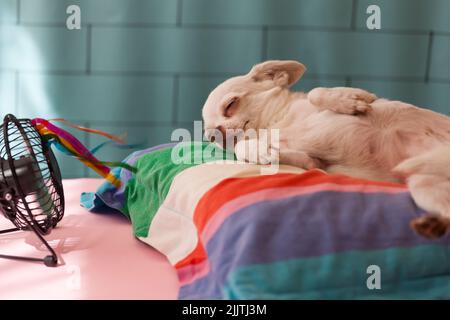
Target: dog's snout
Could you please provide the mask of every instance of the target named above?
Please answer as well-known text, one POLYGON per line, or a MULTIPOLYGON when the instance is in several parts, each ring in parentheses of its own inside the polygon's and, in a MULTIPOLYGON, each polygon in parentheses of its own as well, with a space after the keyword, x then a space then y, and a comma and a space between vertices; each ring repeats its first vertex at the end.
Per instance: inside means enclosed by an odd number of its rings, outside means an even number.
POLYGON ((204 134, 205 138, 209 141, 214 142, 215 138, 214 137, 213 130, 211 129, 205 129, 205 133, 204 134))
POLYGON ((217 129, 213 128, 209 128, 211 129, 205 129, 205 131, 204 135, 207 140, 211 142, 214 142, 216 139, 217 133, 217 129))
POLYGON ((205 132, 205 138, 211 142, 217 142, 225 146, 226 140, 226 129, 222 126, 220 125, 213 129, 206 129, 205 132))
POLYGON ((216 130, 221 133, 220 134, 219 136, 221 139, 221 143, 224 149, 225 148, 226 148, 227 137, 226 136, 226 130, 223 126, 219 126, 215 128, 217 129, 216 130))
POLYGON ((221 135, 222 135, 223 139, 225 139, 226 131, 224 127, 223 126, 219 126, 215 128, 217 129, 216 130, 220 131, 221 135))

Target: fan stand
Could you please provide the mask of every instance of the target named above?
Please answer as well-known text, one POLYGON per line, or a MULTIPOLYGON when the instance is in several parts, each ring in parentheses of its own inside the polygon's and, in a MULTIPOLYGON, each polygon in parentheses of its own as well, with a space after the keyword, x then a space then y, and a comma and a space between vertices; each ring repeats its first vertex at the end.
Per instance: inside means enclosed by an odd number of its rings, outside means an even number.
MULTIPOLYGON (((39 232, 32 224, 28 223, 29 229, 34 231, 35 234, 46 248, 49 252, 51 254, 44 257, 45 258, 40 258, 20 256, 6 255, 0 254, 0 258, 6 259, 26 261, 35 262, 42 262, 48 267, 54 267, 57 265, 58 259, 56 254, 52 247, 48 243, 45 239, 39 232)), ((0 230, 0 234, 5 234, 15 232, 23 230, 19 228, 13 228, 11 229, 0 230)))

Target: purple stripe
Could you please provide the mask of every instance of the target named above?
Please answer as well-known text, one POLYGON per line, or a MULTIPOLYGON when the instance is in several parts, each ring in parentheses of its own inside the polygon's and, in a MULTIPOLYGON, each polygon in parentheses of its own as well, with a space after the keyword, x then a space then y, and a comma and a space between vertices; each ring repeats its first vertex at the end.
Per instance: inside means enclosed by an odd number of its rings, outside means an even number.
MULTIPOLYGON (((129 170, 125 170, 121 168, 116 168, 112 171, 122 182, 122 186, 119 188, 113 187, 110 183, 106 182, 99 188, 96 194, 106 205, 112 208, 117 210, 122 211, 125 203, 125 190, 128 182, 131 178, 132 174, 129 170)), ((160 150, 173 147, 178 143, 176 142, 174 143, 169 143, 156 146, 142 150, 137 151, 130 154, 123 162, 126 162, 127 164, 134 165, 138 159, 147 154, 160 150)))
MULTIPOLYGON (((164 144, 141 150, 134 152, 127 157, 124 161, 125 162, 131 165, 134 165, 140 157, 149 153, 168 148, 170 148, 176 145, 178 143, 166 143, 168 144, 164 144)), ((121 170, 121 172, 120 177, 123 182, 123 185, 126 185, 126 182, 132 177, 132 173, 128 170, 121 170)))
POLYGON ((351 250, 373 250, 394 247, 405 247, 431 243, 448 244, 450 240, 430 241, 416 235, 409 227, 410 220, 425 212, 416 207, 408 193, 392 195, 382 194, 344 193, 326 191, 274 201, 265 201, 243 208, 227 219, 206 246, 210 261, 211 272, 206 276, 189 285, 181 287, 179 298, 191 297, 201 292, 203 296, 220 297, 220 290, 231 272, 241 266, 279 261, 296 258, 319 256, 351 250))

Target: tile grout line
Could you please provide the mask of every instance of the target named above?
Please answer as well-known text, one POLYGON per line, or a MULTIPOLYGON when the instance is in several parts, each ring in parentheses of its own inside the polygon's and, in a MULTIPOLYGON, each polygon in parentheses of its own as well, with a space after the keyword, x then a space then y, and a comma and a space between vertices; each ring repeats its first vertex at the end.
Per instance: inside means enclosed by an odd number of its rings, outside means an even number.
POLYGON ((352 77, 350 76, 346 76, 345 79, 345 86, 347 87, 351 87, 352 85, 352 77))
POLYGON ((17 0, 16 7, 16 25, 19 25, 20 24, 21 16, 21 0, 17 0))
MULTIPOLYGON (((92 75, 110 77, 137 77, 172 78, 177 75, 180 78, 202 78, 200 79, 219 77, 230 77, 238 75, 249 70, 243 70, 239 72, 190 72, 138 71, 107 71, 91 70, 90 74, 92 75)), ((395 76, 385 75, 375 76, 367 74, 354 74, 350 76, 355 80, 392 81, 411 82, 424 82, 424 76, 395 76)), ((86 70, 73 71, 69 70, 19 70, 21 74, 39 75, 58 76, 77 76, 86 74, 86 70)), ((349 75, 341 74, 318 74, 310 73, 304 78, 309 79, 316 79, 318 78, 327 80, 340 79, 344 79, 349 75)), ((429 77, 429 82, 444 83, 450 83, 450 78, 445 78, 429 77)), ((16 69, 5 69, 0 68, 0 72, 10 72, 14 73, 16 69)))
POLYGON ((178 120, 179 100, 179 87, 180 77, 179 73, 174 75, 173 84, 173 91, 172 96, 173 94, 172 109, 172 119, 171 123, 175 126, 176 125, 178 120))
MULTIPOLYGON (((90 120, 90 125, 97 126, 110 126, 119 127, 140 126, 145 126, 143 127, 149 126, 166 127, 170 127, 174 124, 173 123, 172 121, 163 122, 147 121, 114 121, 90 120)), ((177 121, 176 123, 177 125, 181 122, 177 121)), ((81 122, 83 121, 78 121, 81 122)))
POLYGON ((268 26, 263 26, 262 29, 262 41, 261 48, 262 46, 261 53, 261 61, 263 61, 267 60, 268 52, 268 26))
MULTIPOLYGON (((218 77, 230 77, 238 75, 249 70, 243 70, 239 72, 227 72, 223 71, 213 72, 198 72, 144 71, 107 71, 91 70, 90 75, 109 77, 138 77, 161 78, 172 78, 177 75, 180 78, 197 78, 204 79, 218 77)), ((424 82, 424 76, 401 76, 383 75, 377 76, 366 74, 355 74, 351 75, 339 74, 319 74, 309 73, 304 79, 318 79, 331 80, 336 79, 340 80, 344 79, 348 76, 351 76, 353 80, 383 81, 404 82, 424 82)), ((9 72, 13 73, 17 71, 21 74, 25 74, 47 76, 75 76, 86 75, 86 70, 73 71, 71 70, 21 70, 0 68, 0 72, 9 72)), ((450 83, 450 78, 445 78, 431 77, 427 78, 430 83, 450 83)))
POLYGON ((358 6, 357 4, 358 0, 352 0, 352 9, 351 16, 350 29, 352 30, 356 30, 356 24, 357 10, 358 6))
POLYGON ((14 102, 14 112, 17 116, 19 112, 19 95, 20 85, 19 72, 17 69, 15 72, 15 89, 14 95, 15 93, 14 102))
POLYGON ((86 39, 87 43, 86 44, 86 74, 89 75, 91 74, 92 62, 92 52, 91 54, 92 48, 92 24, 88 24, 87 27, 87 34, 86 39))
MULTIPOLYGON (((305 25, 267 25, 257 24, 253 25, 225 24, 204 24, 194 23, 188 24, 180 22, 185 29, 206 29, 213 30, 217 29, 234 30, 261 30, 261 27, 267 26, 269 30, 301 31, 322 32, 352 32, 369 33, 373 31, 366 28, 359 28, 355 25, 353 29, 349 27, 311 26, 305 25)), ((178 22, 173 23, 89 23, 93 27, 118 28, 145 28, 149 29, 172 28, 179 28, 178 22)), ((408 30, 402 29, 385 29, 385 28, 378 31, 378 33, 383 34, 419 35, 427 35, 430 31, 415 29, 408 30)), ((65 23, 26 22, 28 23, 20 23, 25 26, 36 27, 43 27, 66 28, 65 23)), ((450 31, 434 30, 435 35, 450 37, 450 31)))
POLYGON ((176 25, 177 27, 181 27, 182 26, 182 22, 183 6, 183 0, 177 0, 177 6, 176 25))
POLYGON ((425 75, 424 79, 425 83, 429 83, 430 79, 430 75, 429 77, 431 64, 432 56, 432 49, 433 45, 434 35, 433 31, 430 31, 429 34, 428 44, 427 51, 426 64, 425 75))
MULTIPOLYGON (((84 126, 88 125, 89 128, 97 126, 125 127, 130 127, 139 126, 146 127, 150 126, 159 127, 173 127, 173 121, 162 122, 152 121, 117 121, 91 120, 93 119, 88 120, 84 119, 71 118, 67 120, 69 120, 74 123, 78 123, 84 126)), ((188 123, 185 121, 177 121, 174 125, 184 124, 188 123)), ((86 136, 90 138, 90 135, 86 136)), ((85 137, 83 135, 83 140, 85 137)), ((88 141, 89 143, 92 141, 88 141)))
MULTIPOLYGON (((92 146, 90 146, 91 141, 90 136, 88 132, 84 132, 84 141, 83 141, 85 145, 89 150, 92 149, 92 146)), ((87 166, 83 165, 83 176, 86 178, 90 177, 89 176, 89 169, 87 166)), ((90 123, 91 122, 87 121, 83 124, 85 128, 90 128, 90 123)))

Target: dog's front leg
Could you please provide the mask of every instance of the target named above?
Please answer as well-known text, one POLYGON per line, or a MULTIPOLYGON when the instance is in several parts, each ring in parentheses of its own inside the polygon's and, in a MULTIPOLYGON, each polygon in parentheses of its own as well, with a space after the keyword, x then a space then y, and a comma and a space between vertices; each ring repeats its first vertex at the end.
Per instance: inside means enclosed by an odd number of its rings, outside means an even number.
POLYGON ((247 140, 242 140, 237 143, 235 147, 235 152, 237 160, 246 162, 265 165, 272 164, 283 164, 290 165, 306 169, 321 168, 321 164, 320 161, 311 157, 305 152, 290 149, 286 147, 276 147, 258 139, 249 139, 247 140))
POLYGON ((280 164, 292 165, 298 167, 309 170, 309 169, 320 168, 322 167, 321 161, 310 156, 306 152, 289 149, 282 149, 279 153, 279 160, 280 164))
POLYGON ((373 94, 361 89, 345 87, 325 88, 320 87, 314 89, 309 92, 307 97, 310 103, 322 110, 331 110, 338 113, 354 115, 359 114, 363 114, 371 110, 370 104, 378 98, 373 94))

